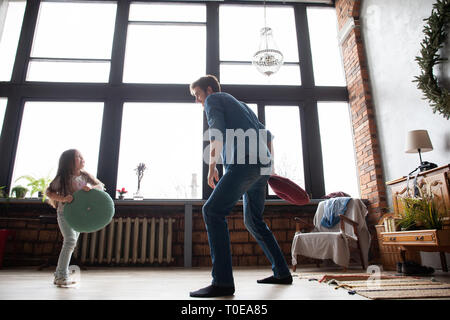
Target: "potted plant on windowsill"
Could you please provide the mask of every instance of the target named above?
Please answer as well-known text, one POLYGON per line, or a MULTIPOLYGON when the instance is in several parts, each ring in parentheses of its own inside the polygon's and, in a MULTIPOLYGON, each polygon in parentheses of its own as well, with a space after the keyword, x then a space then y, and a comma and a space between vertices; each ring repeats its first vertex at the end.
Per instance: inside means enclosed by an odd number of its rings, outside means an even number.
POLYGON ((6 186, 0 186, 0 198, 7 198, 7 193, 6 195, 4 188, 5 190, 6 186))
POLYGON ((47 177, 48 178, 34 178, 33 176, 29 175, 24 175, 15 180, 17 181, 16 182, 21 179, 29 180, 27 186, 31 188, 30 195, 32 198, 34 193, 38 192, 38 198, 43 200, 42 201, 44 202, 46 198, 45 193, 47 187, 51 181, 52 180, 47 177))
POLYGON ((124 187, 120 189, 117 189, 118 194, 119 192, 119 196, 118 198, 119 200, 123 200, 124 199, 124 195, 129 192, 127 191, 126 191, 124 187))
POLYGON ((26 198, 25 197, 26 193, 29 191, 28 189, 20 185, 18 185, 11 189, 11 195, 15 194, 15 198, 20 199, 26 198))

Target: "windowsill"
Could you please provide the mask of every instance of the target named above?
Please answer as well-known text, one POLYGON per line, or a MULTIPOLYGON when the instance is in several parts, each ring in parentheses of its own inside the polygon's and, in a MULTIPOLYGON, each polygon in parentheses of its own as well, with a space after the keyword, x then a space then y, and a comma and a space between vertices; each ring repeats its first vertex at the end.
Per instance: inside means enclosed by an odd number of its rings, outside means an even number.
MULTIPOLYGON (((129 199, 119 200, 115 199, 113 203, 117 206, 163 206, 178 205, 183 206, 185 205, 202 206, 207 200, 195 199, 151 199, 137 200, 129 199)), ((44 205, 49 203, 45 203, 40 199, 36 198, 14 199, 5 199, 0 199, 0 204, 4 203, 15 204, 40 204, 44 205)), ((284 200, 278 199, 267 199, 265 203, 266 206, 284 206, 288 205, 295 206, 284 200)), ((311 199, 309 203, 299 207, 314 205, 316 205, 325 199, 311 199)), ((241 200, 236 204, 242 206, 243 201, 241 200)))

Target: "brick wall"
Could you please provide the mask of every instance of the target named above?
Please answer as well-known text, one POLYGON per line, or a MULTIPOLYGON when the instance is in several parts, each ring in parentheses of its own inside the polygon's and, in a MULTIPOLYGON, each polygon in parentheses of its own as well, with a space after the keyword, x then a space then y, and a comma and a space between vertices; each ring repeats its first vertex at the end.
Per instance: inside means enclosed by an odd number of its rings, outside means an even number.
MULTIPOLYGON (((0 203, 0 229, 9 229, 15 232, 15 240, 7 242, 4 259, 4 266, 41 266, 48 265, 55 266, 58 258, 62 243, 62 236, 57 225, 55 210, 46 204, 35 201, 17 201, 12 203, 0 203), (44 215, 53 217, 44 219, 39 217, 44 215)), ((301 207, 286 205, 266 205, 265 220, 273 232, 290 266, 291 262, 290 252, 292 240, 295 232, 295 225, 293 217, 299 217, 311 223, 316 209, 316 205, 310 205, 301 207)), ((116 205, 116 217, 169 217, 174 218, 172 252, 174 259, 171 266, 184 267, 184 205, 124 206, 116 205)), ((248 266, 269 265, 268 261, 258 244, 246 229, 243 223, 242 206, 237 205, 228 218, 233 259, 233 266, 248 266)), ((192 266, 198 267, 211 265, 211 260, 207 235, 201 212, 201 205, 194 205, 193 210, 192 253, 192 266)), ((305 257, 299 257, 299 264, 313 263, 313 260, 305 257)), ((72 263, 80 265, 79 261, 73 260, 72 263)))
POLYGON ((360 1, 350 0, 336 0, 336 10, 338 21, 339 30, 342 34, 350 22, 354 25, 348 33, 341 40, 341 45, 344 67, 349 95, 356 156, 361 194, 361 198, 370 200, 370 211, 369 222, 374 223, 378 221, 382 214, 386 212, 387 205, 386 198, 386 191, 381 164, 380 148, 379 144, 373 104, 367 63, 360 25, 359 18, 360 1))
POLYGON ((372 235, 372 249, 378 258, 378 245, 374 226, 383 214, 387 212, 386 190, 381 163, 381 158, 373 103, 367 62, 359 18, 361 0, 336 0, 336 9, 343 61, 349 96, 349 100, 352 118, 352 123, 360 189, 362 199, 368 199, 370 203, 368 221, 370 231, 372 235))

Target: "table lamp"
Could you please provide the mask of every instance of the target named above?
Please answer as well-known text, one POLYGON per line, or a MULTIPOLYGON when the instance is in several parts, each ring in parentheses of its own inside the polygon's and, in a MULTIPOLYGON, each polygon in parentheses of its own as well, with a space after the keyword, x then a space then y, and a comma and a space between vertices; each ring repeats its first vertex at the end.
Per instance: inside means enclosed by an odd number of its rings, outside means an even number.
POLYGON ((420 163, 419 167, 421 171, 425 171, 437 167, 435 164, 427 162, 422 162, 421 152, 428 152, 433 150, 433 147, 427 131, 428 130, 413 130, 408 132, 406 139, 406 143, 405 152, 408 153, 419 153, 420 163))

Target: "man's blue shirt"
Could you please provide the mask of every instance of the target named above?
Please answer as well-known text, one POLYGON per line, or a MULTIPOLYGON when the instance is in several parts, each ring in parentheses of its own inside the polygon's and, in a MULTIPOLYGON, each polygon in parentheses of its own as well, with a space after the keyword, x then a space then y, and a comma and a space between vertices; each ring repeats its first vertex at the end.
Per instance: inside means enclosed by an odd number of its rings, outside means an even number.
POLYGON ((210 139, 214 140, 219 137, 214 132, 220 132, 223 143, 222 159, 225 166, 236 164, 256 164, 264 166, 270 166, 270 153, 267 146, 267 141, 272 140, 272 135, 258 119, 254 112, 244 103, 238 100, 228 93, 222 92, 218 92, 209 95, 206 99, 204 105, 206 115, 210 131, 210 139), (232 141, 227 141, 227 135, 229 140, 233 137, 232 141))

